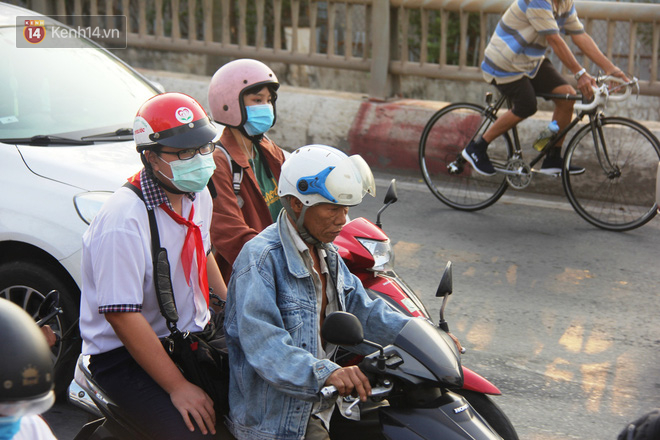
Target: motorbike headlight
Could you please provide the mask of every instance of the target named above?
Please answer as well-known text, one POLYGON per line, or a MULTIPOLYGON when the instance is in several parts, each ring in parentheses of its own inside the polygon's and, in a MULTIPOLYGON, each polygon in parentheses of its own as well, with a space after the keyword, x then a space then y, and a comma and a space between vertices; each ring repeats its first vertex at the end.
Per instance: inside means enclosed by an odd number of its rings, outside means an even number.
POLYGON ((375 240, 364 238, 357 238, 358 241, 367 249, 374 259, 374 265, 370 270, 379 271, 383 271, 392 270, 394 263, 394 254, 389 240, 383 241, 375 240))
POLYGON ((79 194, 74 197, 74 205, 79 215, 84 222, 89 225, 99 211, 104 202, 112 195, 112 192, 100 191, 96 191, 94 192, 87 192, 79 194))

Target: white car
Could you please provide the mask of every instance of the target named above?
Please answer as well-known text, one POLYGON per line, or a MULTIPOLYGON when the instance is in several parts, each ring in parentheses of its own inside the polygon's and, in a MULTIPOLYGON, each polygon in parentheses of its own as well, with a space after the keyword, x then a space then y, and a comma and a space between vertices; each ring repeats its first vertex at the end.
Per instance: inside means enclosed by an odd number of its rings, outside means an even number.
MULTIPOLYGON (((66 45, 74 48, 42 48, 38 46, 17 49, 17 16, 35 16, 34 12, 0 2, 0 189, 0 298, 10 299, 35 316, 45 294, 58 289, 63 314, 51 325, 60 338, 52 351, 56 361, 56 388, 59 393, 68 386, 80 345, 77 324, 81 283, 80 267, 82 235, 105 199, 142 167, 132 136, 132 121, 141 104, 161 90, 108 51, 87 39, 67 40, 66 45)), ((47 19, 46 32, 52 27, 47 19)), ((62 25, 51 20, 52 25, 62 25)))

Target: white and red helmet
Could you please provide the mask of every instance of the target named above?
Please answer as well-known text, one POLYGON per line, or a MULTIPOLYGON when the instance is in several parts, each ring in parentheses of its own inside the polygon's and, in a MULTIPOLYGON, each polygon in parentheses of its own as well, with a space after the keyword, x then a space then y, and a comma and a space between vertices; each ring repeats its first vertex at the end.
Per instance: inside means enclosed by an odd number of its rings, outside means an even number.
POLYGON ((142 151, 158 145, 162 145, 182 149, 195 148, 211 142, 217 135, 217 130, 203 108, 194 98, 182 93, 171 92, 157 95, 146 101, 139 109, 134 120, 133 133, 138 151, 142 151))
MULTIPOLYGON (((258 86, 268 86, 273 94, 279 87, 279 82, 273 71, 267 66, 261 62, 253 59, 238 59, 225 64, 216 71, 211 80, 208 93, 208 99, 213 120, 224 125, 237 128, 243 125, 247 119, 247 114, 243 100, 245 92, 258 86)), ((275 113, 275 102, 276 96, 273 96, 273 108, 275 113)))

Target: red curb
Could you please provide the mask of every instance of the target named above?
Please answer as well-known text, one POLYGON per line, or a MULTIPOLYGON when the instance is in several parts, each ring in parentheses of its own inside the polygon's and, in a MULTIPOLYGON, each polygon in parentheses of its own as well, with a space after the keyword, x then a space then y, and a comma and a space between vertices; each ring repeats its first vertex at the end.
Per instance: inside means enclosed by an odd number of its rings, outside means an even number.
POLYGON ((361 104, 348 135, 349 154, 360 154, 372 167, 382 169, 394 168, 402 170, 418 170, 418 145, 424 127, 431 116, 437 109, 416 100, 402 100, 394 102, 382 102, 368 101, 361 104))

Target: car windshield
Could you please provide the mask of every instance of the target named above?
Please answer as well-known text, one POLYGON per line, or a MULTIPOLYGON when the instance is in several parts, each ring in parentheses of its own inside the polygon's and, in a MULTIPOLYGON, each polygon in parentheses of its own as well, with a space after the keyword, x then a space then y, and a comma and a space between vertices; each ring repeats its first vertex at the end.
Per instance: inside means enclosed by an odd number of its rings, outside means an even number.
MULTIPOLYGON (((0 139, 27 138, 40 135, 57 136, 78 139, 82 137, 111 132, 120 128, 131 128, 136 111, 144 101, 158 92, 154 88, 116 59, 86 40, 77 38, 74 48, 16 48, 16 27, 2 27, 0 31, 0 118, 0 139)), ((73 45, 72 40, 67 40, 67 46, 73 45)))

